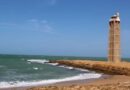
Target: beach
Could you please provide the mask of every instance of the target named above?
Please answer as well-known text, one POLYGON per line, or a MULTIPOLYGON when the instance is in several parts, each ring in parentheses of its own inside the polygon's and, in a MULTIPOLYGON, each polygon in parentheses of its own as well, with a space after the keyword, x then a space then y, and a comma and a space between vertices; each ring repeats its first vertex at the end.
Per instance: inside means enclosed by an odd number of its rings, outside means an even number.
POLYGON ((98 79, 90 82, 82 82, 72 83, 74 82, 68 83, 61 83, 49 86, 40 87, 36 87, 28 89, 26 90, 130 90, 130 78, 129 76, 119 75, 113 75, 113 76, 105 78, 98 79))
POLYGON ((58 83, 50 85, 44 86, 41 85, 41 86, 20 87, 11 88, 1 89, 0 90, 130 90, 130 78, 129 76, 121 75, 113 75, 109 76, 102 78, 94 80, 93 80, 89 82, 86 80, 73 81, 65 82, 58 83))

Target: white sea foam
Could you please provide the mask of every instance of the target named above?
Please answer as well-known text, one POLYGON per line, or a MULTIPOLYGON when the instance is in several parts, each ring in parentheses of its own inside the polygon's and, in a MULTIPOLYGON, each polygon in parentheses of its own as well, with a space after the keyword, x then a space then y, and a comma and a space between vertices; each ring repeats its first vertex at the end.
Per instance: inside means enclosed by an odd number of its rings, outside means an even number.
POLYGON ((89 72, 89 70, 80 68, 74 68, 77 70, 85 72, 89 72))
MULTIPOLYGON (((86 72, 90 71, 86 69, 76 68, 69 66, 64 65, 60 65, 57 63, 49 63, 49 60, 43 59, 44 60, 40 59, 31 59, 26 61, 29 61, 27 62, 28 64, 33 63, 46 64, 44 63, 54 66, 56 66, 68 69, 73 70, 73 69, 85 72, 86 72)), ((35 70, 36 70, 36 69, 35 68, 35 70)))
POLYGON ((31 59, 26 61, 29 61, 27 62, 28 64, 33 63, 46 64, 44 63, 55 66, 60 65, 57 63, 49 63, 49 60, 43 59, 44 60, 40 59, 31 59))
POLYGON ((33 67, 34 70, 38 70, 40 68, 36 67, 33 67))
POLYGON ((101 76, 101 74, 92 73, 88 73, 86 74, 85 72, 84 74, 80 74, 76 76, 68 77, 61 79, 53 79, 47 80, 35 81, 30 82, 28 81, 29 82, 25 81, 27 82, 23 81, 7 82, 0 82, 0 88, 4 88, 19 87, 32 86, 43 85, 47 85, 56 83, 68 81, 79 80, 87 79, 91 79, 94 78, 92 79, 96 78, 100 78, 101 76))
POLYGON ((74 70, 74 67, 62 65, 61 65, 57 67, 60 67, 72 70, 73 68, 74 70))
POLYGON ((77 70, 85 72, 89 72, 89 70, 80 68, 75 68, 70 66, 62 65, 57 66, 60 67, 73 70, 77 70))
POLYGON ((55 66, 60 65, 57 63, 47 63, 47 64, 55 66))
POLYGON ((49 62, 49 61, 45 59, 41 60, 43 59, 31 59, 26 61, 33 63, 37 63, 44 64, 49 62))

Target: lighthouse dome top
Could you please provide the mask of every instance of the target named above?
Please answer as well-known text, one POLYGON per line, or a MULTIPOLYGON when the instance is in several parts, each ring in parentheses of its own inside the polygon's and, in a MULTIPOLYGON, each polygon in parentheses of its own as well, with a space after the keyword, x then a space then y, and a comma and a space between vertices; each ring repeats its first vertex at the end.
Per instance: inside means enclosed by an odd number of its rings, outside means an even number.
POLYGON ((119 12, 116 13, 116 14, 111 17, 109 21, 111 22, 112 21, 120 21, 119 12))

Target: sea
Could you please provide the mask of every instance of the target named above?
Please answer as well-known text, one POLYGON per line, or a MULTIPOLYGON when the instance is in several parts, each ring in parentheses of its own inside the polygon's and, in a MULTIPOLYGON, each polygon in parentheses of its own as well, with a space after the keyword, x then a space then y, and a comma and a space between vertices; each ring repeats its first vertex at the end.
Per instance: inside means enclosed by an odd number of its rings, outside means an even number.
MULTIPOLYGON (((71 67, 63 65, 59 65, 58 63, 49 63, 50 60, 86 60, 86 59, 91 60, 102 60, 104 61, 108 59, 104 58, 100 58, 94 57, 96 58, 90 57, 84 57, 66 56, 55 56, 37 55, 0 55, 0 89, 3 88, 20 87, 29 86, 42 85, 46 85, 53 84, 61 82, 78 80, 100 78, 102 75, 102 73, 97 73, 93 71, 86 70, 84 69, 71 67)), ((129 61, 130 59, 126 59, 124 60, 129 61)))

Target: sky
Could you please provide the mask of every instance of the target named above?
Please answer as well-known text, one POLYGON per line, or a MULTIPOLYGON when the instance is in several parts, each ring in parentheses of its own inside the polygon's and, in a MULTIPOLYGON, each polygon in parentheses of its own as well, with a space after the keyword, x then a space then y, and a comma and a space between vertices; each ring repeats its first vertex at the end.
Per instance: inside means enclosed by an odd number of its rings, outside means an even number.
POLYGON ((130 0, 0 0, 0 54, 14 54, 37 55, 54 55, 75 56, 98 57, 107 57, 108 51, 108 46, 109 24, 109 20, 111 16, 118 12, 120 13, 121 23, 121 56, 124 57, 130 57, 130 40, 129 42, 130 36, 130 11, 129 13, 130 5, 130 0))

